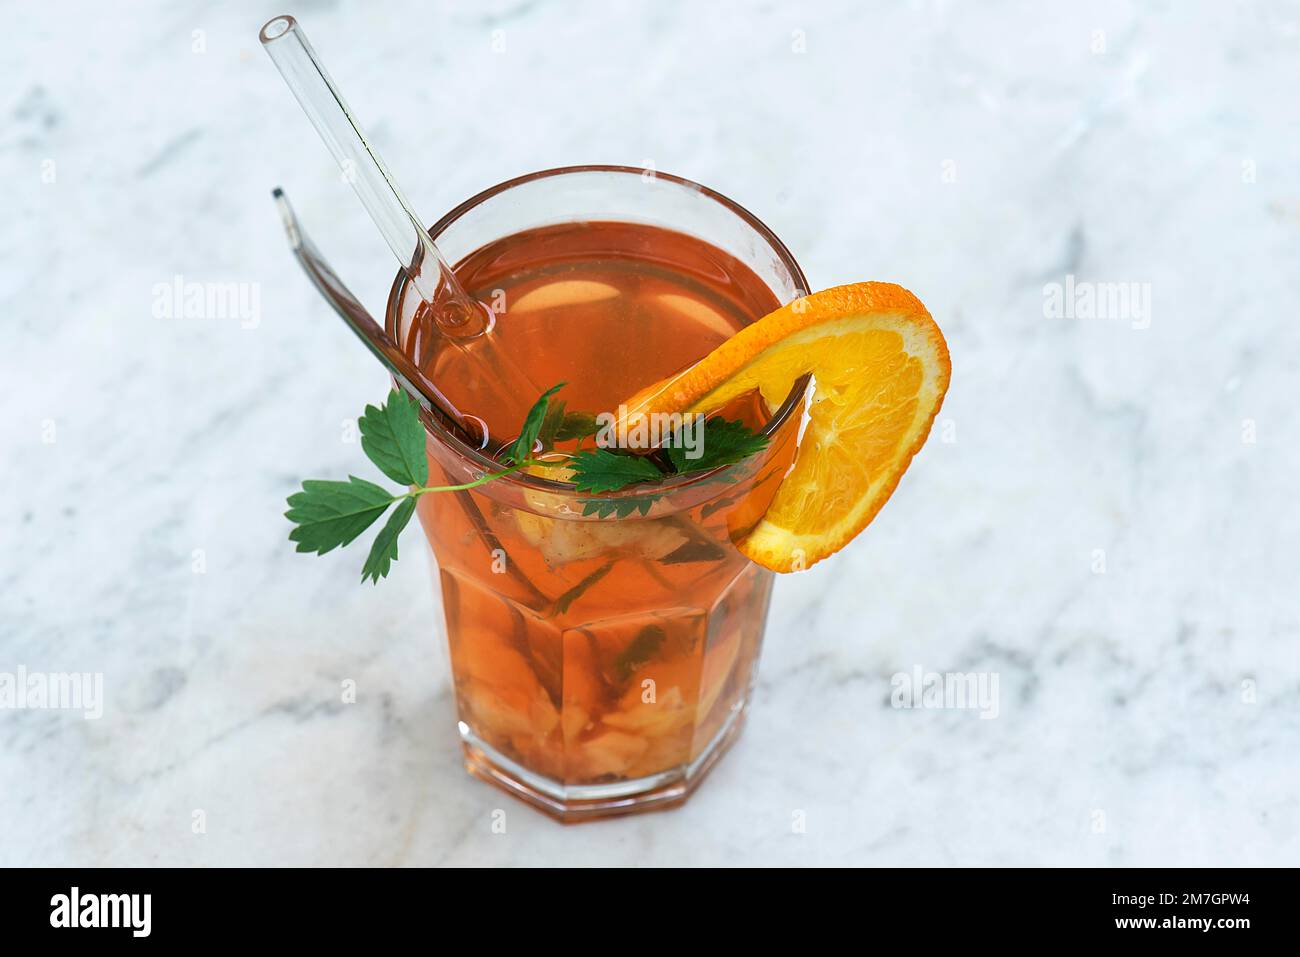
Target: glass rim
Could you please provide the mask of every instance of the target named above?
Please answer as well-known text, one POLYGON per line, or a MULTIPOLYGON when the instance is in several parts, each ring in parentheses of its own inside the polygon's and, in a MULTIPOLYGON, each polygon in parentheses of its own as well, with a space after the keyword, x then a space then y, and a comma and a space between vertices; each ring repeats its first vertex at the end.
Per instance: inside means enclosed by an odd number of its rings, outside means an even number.
MULTIPOLYGON (((574 174, 595 173, 631 174, 666 181, 705 196, 736 216, 770 245, 795 282, 796 289, 806 295, 809 287, 803 271, 786 246, 767 225, 746 208, 722 194, 693 180, 667 173, 623 165, 590 164, 549 168, 514 177, 487 188, 460 203, 427 229, 434 240, 465 215, 485 202, 516 187, 541 180, 574 174)), ((572 484, 517 472, 504 475, 496 481, 523 488, 586 499, 612 500, 693 488, 748 465, 747 459, 705 472, 667 478, 661 482, 607 492, 580 492, 572 484)), ((469 445, 431 416, 421 414, 426 431, 470 464, 487 472, 500 470, 503 464, 469 445)), ((812 376, 804 375, 794 383, 787 397, 770 416, 759 433, 770 439, 782 428, 805 398, 812 376)), ((410 279, 399 269, 390 290, 385 315, 386 330, 397 342, 400 306, 410 279)))

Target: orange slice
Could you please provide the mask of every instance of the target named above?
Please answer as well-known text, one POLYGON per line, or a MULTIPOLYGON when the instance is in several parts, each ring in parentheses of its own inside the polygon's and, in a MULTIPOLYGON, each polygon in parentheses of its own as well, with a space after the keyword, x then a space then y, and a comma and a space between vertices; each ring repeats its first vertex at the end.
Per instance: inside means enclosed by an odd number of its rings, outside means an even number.
POLYGON ((708 412, 757 387, 770 408, 777 408, 800 377, 811 372, 815 381, 808 422, 792 465, 760 521, 737 546, 756 563, 779 572, 802 570, 840 550, 875 517, 926 439, 950 382, 951 362, 943 335, 922 303, 908 290, 892 283, 866 282, 832 288, 790 303, 740 331, 691 368, 630 398, 626 415, 647 412, 708 412))

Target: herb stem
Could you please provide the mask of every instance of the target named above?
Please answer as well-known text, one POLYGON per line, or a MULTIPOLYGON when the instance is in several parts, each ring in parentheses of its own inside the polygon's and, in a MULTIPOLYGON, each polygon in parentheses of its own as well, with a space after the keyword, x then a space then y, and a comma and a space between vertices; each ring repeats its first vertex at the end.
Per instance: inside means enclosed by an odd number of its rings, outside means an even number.
POLYGON ((529 458, 523 462, 506 468, 500 471, 486 474, 474 480, 462 484, 443 486, 426 486, 410 490, 404 495, 397 498, 417 498, 427 493, 436 492, 449 492, 469 490, 478 487, 503 476, 516 472, 533 465, 541 464, 529 458))

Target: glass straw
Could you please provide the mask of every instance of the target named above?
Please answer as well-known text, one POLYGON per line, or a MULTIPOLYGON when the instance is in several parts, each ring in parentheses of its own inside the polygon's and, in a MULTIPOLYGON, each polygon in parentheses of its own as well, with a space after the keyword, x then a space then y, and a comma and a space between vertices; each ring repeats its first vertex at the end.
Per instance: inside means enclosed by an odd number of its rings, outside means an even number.
POLYGON ((468 296, 406 200, 380 157, 372 148, 332 80, 315 55, 301 27, 288 15, 270 20, 260 31, 261 42, 310 120, 423 299, 429 303, 452 307, 438 312, 439 326, 451 327, 458 337, 481 335, 490 319, 490 310, 468 296))
POLYGON ((273 193, 294 254, 311 281, 345 321, 376 359, 387 368, 397 384, 446 427, 474 446, 485 448, 489 438, 485 424, 475 417, 461 412, 387 334, 320 255, 300 224, 283 190, 276 188, 273 193))
POLYGON ((526 410, 540 391, 502 351, 492 348, 493 311, 467 293, 413 211, 380 157, 371 145, 293 16, 275 16, 262 27, 259 36, 265 49, 379 229, 421 298, 438 332, 456 346, 477 366, 490 393, 526 410))

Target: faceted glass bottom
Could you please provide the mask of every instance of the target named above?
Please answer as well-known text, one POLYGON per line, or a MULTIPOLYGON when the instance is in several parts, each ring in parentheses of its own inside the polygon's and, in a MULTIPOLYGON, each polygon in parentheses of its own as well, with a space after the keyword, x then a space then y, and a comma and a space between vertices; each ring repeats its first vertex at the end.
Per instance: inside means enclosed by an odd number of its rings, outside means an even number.
POLYGON ((528 803, 559 821, 568 824, 675 807, 685 802, 738 736, 744 721, 745 700, 736 704, 719 730, 691 763, 650 776, 606 784, 568 785, 528 770, 478 738, 464 722, 459 723, 467 770, 473 775, 528 803))

